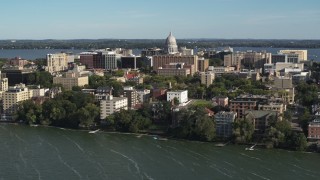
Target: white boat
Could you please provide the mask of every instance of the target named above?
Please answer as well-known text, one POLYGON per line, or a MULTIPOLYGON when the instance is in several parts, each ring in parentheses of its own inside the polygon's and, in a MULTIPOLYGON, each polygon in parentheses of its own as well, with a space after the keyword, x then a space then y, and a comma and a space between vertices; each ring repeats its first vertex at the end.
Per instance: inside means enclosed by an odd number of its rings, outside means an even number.
POLYGON ((98 130, 90 131, 89 132, 90 134, 94 134, 100 130, 101 129, 96 129, 98 130))
POLYGON ((254 147, 258 144, 255 144, 249 148, 245 148, 245 150, 251 150, 249 151, 255 150, 254 147))

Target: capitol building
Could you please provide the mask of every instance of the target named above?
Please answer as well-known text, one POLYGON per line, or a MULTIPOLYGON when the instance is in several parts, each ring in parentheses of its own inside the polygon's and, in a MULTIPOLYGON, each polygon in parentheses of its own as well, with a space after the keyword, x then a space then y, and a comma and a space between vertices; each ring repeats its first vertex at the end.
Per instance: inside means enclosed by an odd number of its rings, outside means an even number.
POLYGON ((164 54, 158 55, 154 55, 153 58, 153 70, 156 71, 158 75, 171 76, 181 75, 183 76, 192 75, 197 72, 198 68, 198 57, 195 55, 193 55, 193 49, 188 49, 185 47, 178 49, 176 38, 172 35, 171 31, 169 35, 166 39, 164 47, 164 54))
POLYGON ((172 34, 172 32, 170 32, 170 33, 166 40, 165 45, 165 49, 164 49, 167 54, 174 54, 178 53, 178 48, 177 44, 176 39, 172 34))

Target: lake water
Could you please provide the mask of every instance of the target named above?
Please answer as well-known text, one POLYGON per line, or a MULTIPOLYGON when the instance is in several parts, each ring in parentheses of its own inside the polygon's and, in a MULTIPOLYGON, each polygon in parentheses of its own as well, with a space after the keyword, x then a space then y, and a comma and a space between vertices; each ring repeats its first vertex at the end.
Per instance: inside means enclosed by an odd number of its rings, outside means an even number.
POLYGON ((59 179, 90 179, 94 180, 107 179, 126 179, 130 180, 139 179, 161 179, 165 180, 172 179, 224 179, 266 179, 288 179, 292 180, 311 179, 319 179, 320 175, 319 167, 320 155, 311 153, 291 152, 283 150, 274 150, 258 149, 254 151, 245 151, 245 146, 235 146, 215 147, 213 143, 206 143, 172 140, 162 141, 156 140, 149 136, 143 136, 139 138, 134 135, 118 134, 100 132, 93 134, 83 131, 64 130, 56 128, 40 127, 31 127, 16 125, 0 124, 0 179, 50 179, 54 180, 59 179))
MULTIPOLYGON (((60 49, 26 49, 18 50, 20 49, 6 50, 8 49, 2 50, 0 48, 0 58, 8 58, 21 57, 21 58, 33 60, 39 58, 46 58, 46 55, 51 53, 66 52, 71 52, 75 54, 79 54, 81 52, 88 51, 86 50, 80 50, 60 49)), ((280 50, 283 49, 287 49, 285 48, 271 48, 265 47, 267 48, 247 47, 233 47, 234 51, 245 51, 249 50, 258 51, 266 50, 268 52, 275 54, 280 50)), ((314 59, 312 60, 320 61, 320 49, 307 49, 308 51, 308 57, 310 60, 314 59)), ((141 52, 141 49, 133 49, 133 53, 138 56, 141 52)), ((224 48, 222 48, 217 48, 217 50, 220 50, 224 48)), ((195 48, 195 52, 197 51, 195 48)))

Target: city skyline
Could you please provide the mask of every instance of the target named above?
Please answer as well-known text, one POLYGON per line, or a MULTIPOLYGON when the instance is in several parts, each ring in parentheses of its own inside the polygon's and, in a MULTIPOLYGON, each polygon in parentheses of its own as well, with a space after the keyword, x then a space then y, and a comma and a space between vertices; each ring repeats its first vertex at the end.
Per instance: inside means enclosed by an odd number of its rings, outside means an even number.
POLYGON ((142 0, 132 1, 126 0, 115 2, 107 2, 102 0, 82 1, 71 0, 67 1, 57 0, 53 2, 46 2, 38 0, 23 1, 17 0, 2 2, 0 9, 2 14, 0 39, 164 39, 171 30, 177 39, 192 39, 201 38, 224 39, 320 39, 320 35, 317 31, 320 27, 320 2, 316 0, 310 0, 306 2, 296 0, 290 1, 289 0, 277 1, 273 0, 261 2, 254 0, 208 0, 173 2, 168 0, 156 1, 150 1, 142 0))

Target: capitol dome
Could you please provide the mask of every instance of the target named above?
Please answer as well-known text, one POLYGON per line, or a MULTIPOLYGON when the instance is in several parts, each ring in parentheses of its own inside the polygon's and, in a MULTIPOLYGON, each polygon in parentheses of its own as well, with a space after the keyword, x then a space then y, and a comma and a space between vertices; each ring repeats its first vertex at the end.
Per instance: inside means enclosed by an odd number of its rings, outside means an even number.
POLYGON ((169 54, 173 54, 178 53, 178 47, 176 42, 176 38, 173 36, 171 32, 170 33, 166 40, 165 45, 165 51, 169 54))

